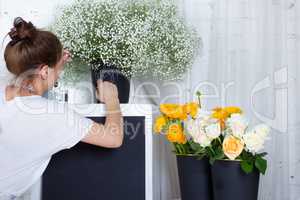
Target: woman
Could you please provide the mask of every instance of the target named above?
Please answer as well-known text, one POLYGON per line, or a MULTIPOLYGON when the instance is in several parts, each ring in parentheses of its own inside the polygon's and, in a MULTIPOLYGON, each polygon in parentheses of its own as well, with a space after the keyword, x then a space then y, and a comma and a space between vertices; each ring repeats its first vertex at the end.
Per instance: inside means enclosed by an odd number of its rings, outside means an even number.
POLYGON ((4 55, 7 68, 10 72, 16 76, 16 81, 12 84, 1 87, 0 92, 0 197, 4 197, 13 198, 22 194, 36 181, 41 177, 52 155, 64 149, 70 148, 80 141, 94 145, 111 148, 117 148, 122 144, 123 138, 123 121, 120 109, 117 90, 116 86, 108 82, 98 81, 98 87, 96 95, 100 101, 105 103, 107 113, 106 117, 106 121, 104 125, 96 123, 89 119, 82 116, 71 109, 68 105, 45 99, 41 96, 49 89, 52 88, 69 57, 69 53, 63 50, 62 44, 54 34, 50 32, 36 29, 32 23, 24 21, 22 18, 15 18, 14 25, 9 34, 11 40, 6 47, 4 55))

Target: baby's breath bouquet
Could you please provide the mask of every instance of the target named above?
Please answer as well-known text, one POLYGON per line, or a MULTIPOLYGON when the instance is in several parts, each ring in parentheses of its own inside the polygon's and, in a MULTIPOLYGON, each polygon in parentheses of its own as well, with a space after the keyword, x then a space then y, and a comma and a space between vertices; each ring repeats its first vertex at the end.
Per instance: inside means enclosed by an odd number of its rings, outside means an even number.
POLYGON ((116 66, 127 76, 148 76, 157 78, 163 80, 173 80, 181 78, 188 68, 190 67, 199 47, 200 40, 197 36, 195 31, 188 26, 178 12, 176 5, 171 0, 163 1, 135 0, 76 0, 73 4, 62 7, 58 13, 55 22, 50 28, 59 36, 65 47, 69 49, 75 58, 78 58, 85 62, 93 68, 98 67, 97 63, 108 64, 112 64, 116 66))

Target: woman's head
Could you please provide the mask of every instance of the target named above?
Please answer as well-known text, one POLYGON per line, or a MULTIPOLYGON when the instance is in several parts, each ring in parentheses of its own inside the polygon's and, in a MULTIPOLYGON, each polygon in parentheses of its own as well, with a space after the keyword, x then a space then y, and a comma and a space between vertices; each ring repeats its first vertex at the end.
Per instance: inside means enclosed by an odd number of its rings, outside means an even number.
POLYGON ((49 88, 53 86, 54 82, 58 79, 59 74, 62 70, 66 60, 66 56, 64 56, 64 52, 63 47, 61 43, 57 37, 51 32, 38 29, 30 22, 26 22, 26 21, 19 17, 15 19, 13 27, 9 33, 11 40, 7 45, 5 49, 4 56, 7 68, 9 71, 18 77, 24 74, 28 74, 26 78, 30 78, 36 81, 38 81, 44 86, 49 88))

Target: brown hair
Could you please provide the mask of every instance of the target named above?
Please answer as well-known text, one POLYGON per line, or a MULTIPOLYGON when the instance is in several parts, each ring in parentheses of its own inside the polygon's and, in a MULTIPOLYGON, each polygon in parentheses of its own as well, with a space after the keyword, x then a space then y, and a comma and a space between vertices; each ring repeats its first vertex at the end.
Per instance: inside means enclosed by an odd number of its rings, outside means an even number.
POLYGON ((50 67, 54 67, 58 62, 61 58, 62 54, 62 45, 58 38, 51 32, 38 29, 30 22, 26 22, 26 21, 19 17, 14 20, 14 26, 8 34, 12 40, 8 43, 5 49, 4 56, 7 68, 10 72, 17 76, 28 70, 35 69, 39 66, 43 64, 47 65, 50 67))

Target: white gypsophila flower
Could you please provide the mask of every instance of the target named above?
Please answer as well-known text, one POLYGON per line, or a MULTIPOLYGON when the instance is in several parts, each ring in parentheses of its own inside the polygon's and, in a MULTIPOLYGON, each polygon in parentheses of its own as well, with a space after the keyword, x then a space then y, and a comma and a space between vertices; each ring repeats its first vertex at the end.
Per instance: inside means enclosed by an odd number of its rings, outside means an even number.
POLYGON ((160 1, 160 2, 144 0, 112 0, 108 1, 94 0, 76 0, 73 4, 62 7, 57 14, 55 22, 50 29, 55 32, 61 40, 66 48, 70 50, 74 57, 90 64, 88 67, 97 67, 96 63, 100 61, 118 66, 125 75, 130 76, 150 76, 157 79, 166 80, 173 80, 180 79, 191 65, 198 51, 201 41, 194 29, 191 29, 179 14, 178 9, 174 2, 170 1, 160 1))
POLYGON ((254 128, 255 133, 260 136, 263 140, 266 140, 268 136, 270 131, 270 127, 264 124, 258 124, 260 125, 256 125, 254 128))
POLYGON ((232 114, 226 121, 227 128, 228 128, 227 132, 229 132, 230 133, 236 137, 241 138, 245 133, 245 131, 248 125, 248 121, 245 119, 244 115, 236 113, 237 114, 232 114))
POLYGON ((250 152, 255 154, 262 150, 264 148, 264 144, 265 140, 259 135, 255 133, 255 131, 251 130, 253 131, 248 132, 244 135, 243 136, 243 140, 246 146, 246 150, 250 152))
POLYGON ((205 131, 207 135, 210 139, 214 139, 218 138, 221 134, 221 130, 220 123, 213 123, 205 127, 205 131))
MULTIPOLYGON (((189 135, 190 135, 194 142, 200 144, 200 146, 205 147, 209 146, 214 138, 209 136, 206 132, 206 127, 208 127, 210 125, 209 118, 208 119, 205 115, 201 118, 188 120, 187 125, 187 131, 189 135)), ((211 134, 213 134, 215 134, 215 132, 213 133, 213 131, 211 128, 211 134)))

